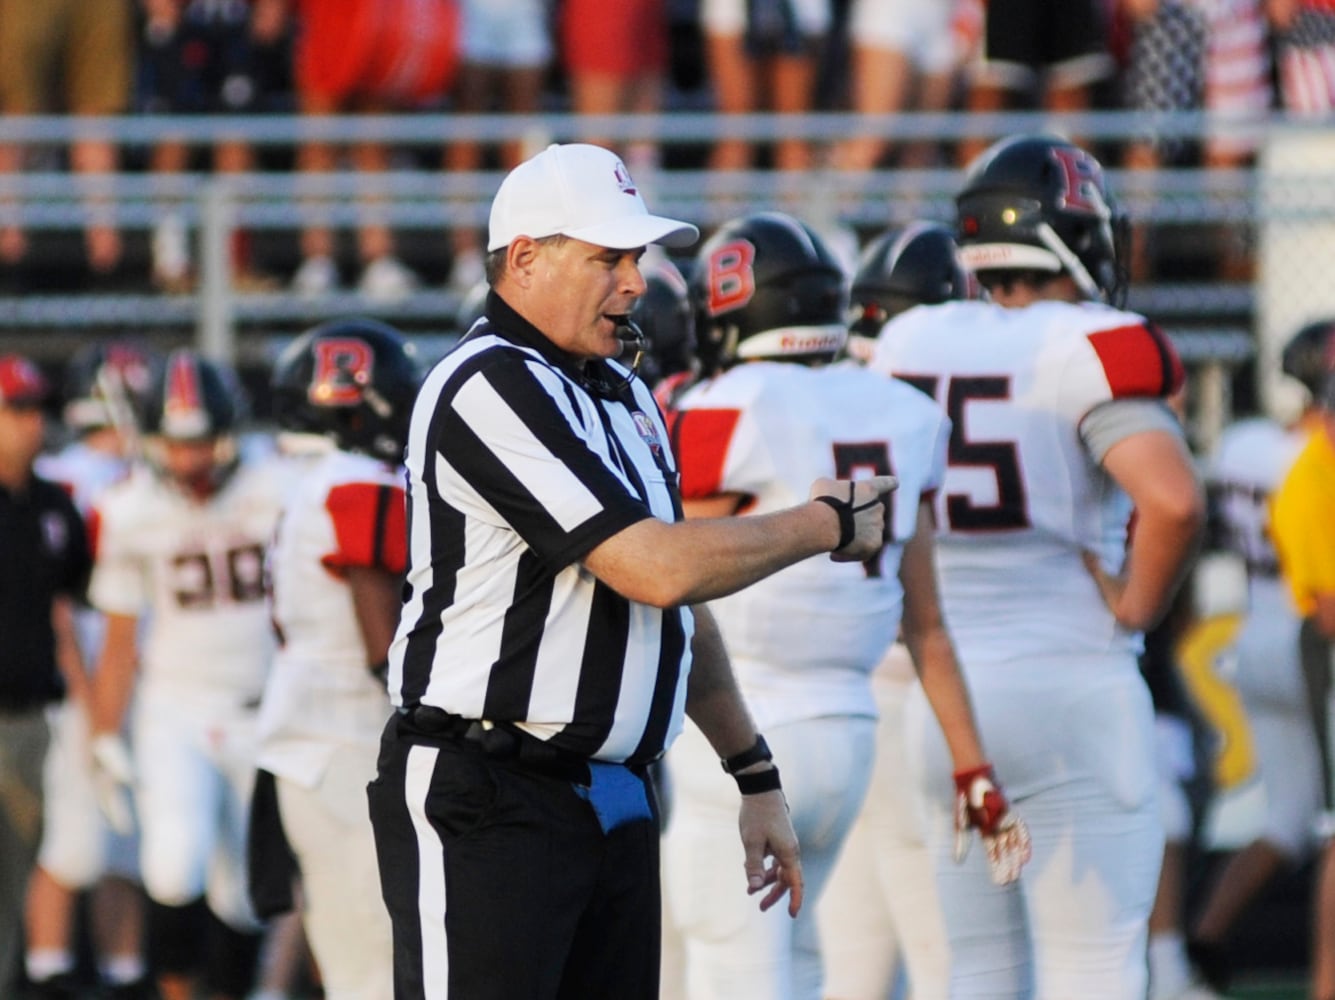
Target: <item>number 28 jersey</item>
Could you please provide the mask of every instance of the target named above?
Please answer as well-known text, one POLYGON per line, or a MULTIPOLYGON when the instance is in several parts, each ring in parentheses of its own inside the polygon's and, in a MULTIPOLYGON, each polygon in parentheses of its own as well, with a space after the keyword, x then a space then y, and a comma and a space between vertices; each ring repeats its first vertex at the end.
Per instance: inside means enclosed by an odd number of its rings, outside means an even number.
POLYGON ((1164 398, 1182 384, 1182 366, 1168 340, 1141 316, 1098 304, 1045 301, 1014 310, 981 301, 912 308, 883 327, 871 366, 910 382, 939 401, 952 420, 947 472, 937 497, 938 563, 943 604, 950 629, 966 665, 1033 657, 1136 650, 1140 638, 1118 626, 1082 563, 1081 549, 1094 550, 1113 571, 1122 566, 1132 513, 1129 499, 1100 467, 1081 439, 1080 424, 1093 409, 1123 399, 1164 398))
POLYGON ((288 476, 282 459, 268 458, 243 463, 213 497, 199 503, 154 473, 141 469, 105 493, 97 508, 97 550, 89 594, 94 607, 105 613, 151 618, 142 653, 141 682, 228 698, 233 705, 259 701, 274 644, 264 581, 264 555, 283 503, 288 476))

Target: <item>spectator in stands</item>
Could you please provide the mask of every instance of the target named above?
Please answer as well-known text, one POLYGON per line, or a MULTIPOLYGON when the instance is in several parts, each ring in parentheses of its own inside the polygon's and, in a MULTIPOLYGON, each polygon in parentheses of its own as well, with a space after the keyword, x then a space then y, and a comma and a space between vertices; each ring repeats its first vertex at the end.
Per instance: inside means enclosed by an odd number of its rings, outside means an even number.
MULTIPOLYGON (((1114 66, 1108 51, 1108 23, 1102 0, 988 0, 986 7, 982 58, 974 67, 966 102, 972 112, 996 112, 1021 103, 1036 102, 1048 109, 1061 112, 1083 111, 1090 106, 1092 86, 1112 74, 1114 66)), ((960 143, 959 163, 970 163, 989 144, 987 138, 969 138, 960 143)))
MULTIPOLYGON (((1130 39, 1129 64, 1124 78, 1126 107, 1139 112, 1206 111, 1223 118, 1265 113, 1270 103, 1270 69, 1261 0, 1117 0, 1117 9, 1130 39)), ((1147 135, 1129 143, 1124 160, 1131 171, 1149 171, 1181 161, 1188 150, 1184 139, 1147 135)), ((1206 167, 1228 169, 1249 165, 1256 149, 1253 141, 1221 134, 1207 135, 1202 155, 1206 167)), ((1222 241, 1221 276, 1237 280, 1247 277, 1250 269, 1246 232, 1232 225, 1222 241)), ((1130 264, 1133 281, 1149 277, 1152 263, 1151 231, 1140 225, 1134 229, 1130 264)))
MULTIPOLYGON (((660 110, 669 54, 666 0, 620 0, 615 5, 596 0, 563 0, 560 18, 560 45, 572 112, 589 115, 628 114, 652 114, 660 110)), ((590 133, 583 140, 618 150, 633 175, 642 182, 657 165, 657 146, 649 136, 613 138, 590 133)))
POLYGON ((1335 5, 1328 0, 1267 0, 1266 7, 1275 44, 1281 101, 1285 110, 1303 115, 1329 116, 1335 108, 1335 5))
MULTIPOLYGON (((767 110, 779 113, 805 113, 813 108, 818 63, 831 25, 830 0, 775 0, 763 3, 749 3, 744 0, 702 0, 700 17, 706 45, 706 58, 718 112, 728 116, 767 110)), ((725 134, 715 144, 710 157, 710 167, 727 171, 751 167, 755 151, 746 139, 725 134)), ((774 142, 772 164, 781 170, 798 171, 808 168, 813 160, 810 142, 800 136, 782 135, 774 142)))
MULTIPOLYGON (((457 14, 452 0, 297 0, 295 75, 299 111, 310 116, 355 113, 374 114, 408 110, 443 96, 452 76, 456 62, 457 14)), ((364 213, 357 238, 361 268, 359 291, 373 300, 392 301, 408 295, 418 284, 418 278, 396 255, 393 234, 376 205, 382 181, 375 179, 390 167, 391 148, 383 142, 366 140, 353 143, 349 154, 356 171, 367 179, 362 194, 364 213)), ((314 210, 301 236, 302 263, 292 283, 303 296, 314 297, 333 291, 339 283, 334 234, 318 210, 314 210)), ((298 151, 298 166, 306 175, 333 171, 340 158, 335 146, 325 141, 308 141, 298 151)), ((329 196, 312 182, 313 194, 329 196)))
MULTIPOLYGON (((95 4, 78 0, 0 0, 0 110, 6 115, 27 115, 59 110, 79 115, 98 116, 123 113, 129 105, 133 68, 131 0, 98 0, 95 4)), ((69 162, 84 186, 89 210, 84 234, 87 264, 94 276, 107 276, 119 266, 123 251, 121 237, 115 224, 104 175, 116 171, 119 153, 107 129, 91 128, 72 143, 69 162)), ((0 263, 13 266, 27 257, 30 243, 8 197, 0 220, 0 263)), ((0 143, 0 174, 15 174, 24 167, 25 147, 0 143)))
MULTIPOLYGON (((945 111, 950 105, 957 71, 968 56, 968 40, 962 34, 953 15, 961 0, 851 0, 848 33, 853 54, 849 78, 851 111, 868 115, 910 111, 945 111)), ((862 172, 876 167, 893 145, 892 136, 865 128, 836 146, 833 156, 835 167, 862 172)), ((899 162, 905 166, 923 167, 932 165, 937 150, 932 142, 909 142, 903 147, 899 162)))
MULTIPOLYGON (((545 79, 553 57, 548 0, 461 0, 460 66, 453 97, 453 109, 462 114, 479 114, 500 111, 516 115, 532 115, 541 108, 545 79)), ((458 226, 451 231, 452 259, 448 285, 462 295, 483 280, 483 237, 476 226, 458 226)), ((445 169, 451 173, 480 170, 485 166, 486 145, 467 139, 448 143, 444 158, 445 169)), ((546 137, 539 137, 527 151, 523 142, 509 141, 499 146, 499 166, 507 171, 546 144, 546 137)))
MULTIPOLYGON (((145 13, 140 53, 144 105, 149 112, 193 115, 218 112, 237 114, 274 110, 290 93, 289 0, 252 0, 248 3, 218 3, 213 0, 142 0, 145 13)), ((165 213, 153 227, 152 249, 152 284, 166 292, 187 292, 193 284, 187 227, 179 203, 188 192, 163 181, 168 201, 165 213)), ((220 173, 243 173, 255 169, 255 154, 252 145, 239 135, 221 140, 213 151, 213 166, 220 173)), ((169 177, 189 170, 192 150, 185 140, 167 136, 153 147, 150 160, 153 173, 169 177)), ((246 232, 234 233, 233 265, 238 287, 259 290, 272 284, 253 271, 246 232)))

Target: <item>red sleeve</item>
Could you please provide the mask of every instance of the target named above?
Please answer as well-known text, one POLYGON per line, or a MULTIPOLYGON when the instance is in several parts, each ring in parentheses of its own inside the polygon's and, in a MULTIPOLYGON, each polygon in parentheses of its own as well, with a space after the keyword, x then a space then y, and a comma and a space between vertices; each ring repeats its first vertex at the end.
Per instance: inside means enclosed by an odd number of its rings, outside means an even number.
POLYGON ((99 510, 95 507, 90 509, 84 519, 90 556, 94 561, 97 557, 101 518, 99 510))
POLYGON ((1153 324, 1143 322, 1089 334, 1088 338, 1101 362, 1113 399, 1131 397, 1165 397, 1178 390, 1184 382, 1185 374, 1181 361, 1168 338, 1153 324))
POLYGON ((703 408, 674 411, 669 415, 669 430, 681 475, 681 492, 683 499, 698 499, 716 495, 721 492, 722 477, 729 444, 741 414, 738 409, 712 409, 703 408))
POLYGON ((406 570, 407 531, 406 526, 406 498, 403 490, 390 484, 350 483, 334 487, 327 496, 325 505, 334 526, 337 546, 335 551, 324 556, 322 562, 326 567, 335 570, 351 567, 376 567, 398 575, 406 570))

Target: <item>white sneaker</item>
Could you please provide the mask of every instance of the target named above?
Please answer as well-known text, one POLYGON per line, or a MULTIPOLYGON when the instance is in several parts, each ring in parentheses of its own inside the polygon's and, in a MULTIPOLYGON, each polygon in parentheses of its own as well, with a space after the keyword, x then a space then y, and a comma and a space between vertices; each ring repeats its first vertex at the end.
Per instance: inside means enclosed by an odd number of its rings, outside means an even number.
POLYGON ((419 286, 419 280, 415 273, 394 257, 385 255, 374 260, 365 267, 359 283, 359 290, 366 298, 379 302, 393 302, 405 298, 419 286))
POLYGON ((337 269, 332 259, 325 256, 318 256, 305 259, 294 276, 292 283, 294 290, 304 298, 315 298, 332 292, 337 288, 339 279, 337 269))

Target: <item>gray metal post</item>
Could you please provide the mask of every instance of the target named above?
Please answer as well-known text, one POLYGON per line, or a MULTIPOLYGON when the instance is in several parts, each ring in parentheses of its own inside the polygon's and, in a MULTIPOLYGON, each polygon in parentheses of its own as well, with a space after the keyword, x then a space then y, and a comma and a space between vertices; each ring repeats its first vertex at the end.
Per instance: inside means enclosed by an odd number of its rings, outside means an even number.
POLYGON ((197 336, 198 348, 205 356, 235 366, 237 353, 234 307, 231 247, 234 227, 235 205, 230 185, 223 179, 212 179, 204 187, 201 195, 200 262, 197 296, 198 319, 197 336))

